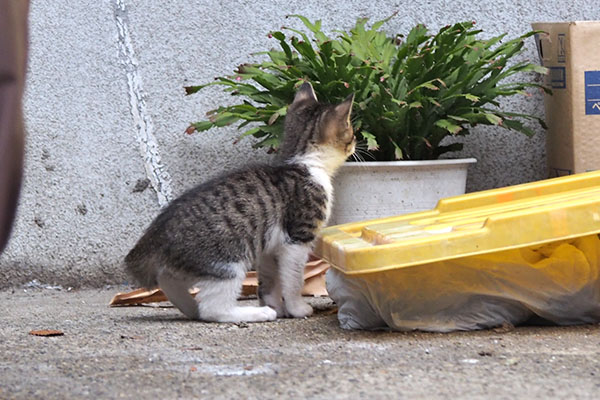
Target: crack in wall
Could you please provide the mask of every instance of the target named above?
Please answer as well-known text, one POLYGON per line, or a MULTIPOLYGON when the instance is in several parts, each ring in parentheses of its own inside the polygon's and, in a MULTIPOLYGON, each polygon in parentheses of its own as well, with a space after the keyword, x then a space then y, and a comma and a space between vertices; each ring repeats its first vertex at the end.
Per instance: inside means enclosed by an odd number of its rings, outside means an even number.
POLYGON ((153 131, 153 123, 145 102, 141 76, 138 69, 138 64, 128 27, 128 18, 125 0, 113 0, 115 21, 118 29, 118 42, 121 61, 125 68, 132 116, 137 130, 137 138, 140 146, 140 150, 147 176, 158 197, 158 203, 162 207, 172 200, 171 177, 165 165, 161 159, 159 146, 153 131))

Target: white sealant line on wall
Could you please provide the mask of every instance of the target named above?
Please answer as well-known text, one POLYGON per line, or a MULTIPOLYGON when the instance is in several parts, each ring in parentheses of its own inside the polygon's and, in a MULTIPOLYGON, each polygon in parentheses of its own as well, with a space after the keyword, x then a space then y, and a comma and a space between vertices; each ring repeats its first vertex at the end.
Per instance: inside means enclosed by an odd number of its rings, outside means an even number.
POLYGON ((172 200, 171 177, 161 159, 159 147, 156 138, 153 133, 153 123, 145 105, 142 83, 134 50, 129 32, 126 9, 124 0, 114 0, 115 8, 115 19, 118 30, 118 40, 121 58, 126 70, 130 101, 131 111, 137 130, 137 136, 140 146, 140 152, 143 159, 147 176, 156 192, 158 197, 158 203, 162 207, 172 200))

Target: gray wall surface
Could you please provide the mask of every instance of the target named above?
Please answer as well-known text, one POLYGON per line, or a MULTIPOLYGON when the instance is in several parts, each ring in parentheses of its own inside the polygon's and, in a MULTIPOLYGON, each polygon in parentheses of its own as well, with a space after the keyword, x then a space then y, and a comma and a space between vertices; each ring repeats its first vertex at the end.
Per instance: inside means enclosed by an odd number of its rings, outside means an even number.
MULTIPOLYGON (((374 1, 261 0, 229 2, 202 0, 178 1, 76 0, 32 1, 30 17, 30 60, 24 109, 28 131, 24 185, 15 229, 7 251, 0 258, 0 288, 17 285, 34 280, 66 286, 96 286, 127 281, 120 262, 162 205, 187 188, 219 172, 237 167, 251 160, 268 160, 263 151, 252 151, 250 139, 232 146, 237 130, 233 127, 190 136, 183 134, 189 122, 201 119, 208 110, 232 100, 216 88, 186 98, 183 86, 208 82, 215 76, 229 74, 239 64, 256 58, 249 54, 276 46, 277 42, 266 34, 284 25, 300 27, 297 21, 284 18, 289 14, 302 14, 313 20, 322 18, 324 29, 351 28, 358 16, 378 20, 400 11, 384 28, 390 32, 406 32, 417 23, 424 23, 431 29, 462 20, 475 20, 489 37, 506 31, 512 37, 530 30, 531 21, 599 19, 597 8, 591 1, 519 1, 515 0, 451 1, 374 1)), ((468 190, 473 191, 542 179, 545 173, 544 133, 539 129, 532 139, 512 132, 486 127, 475 129, 465 141, 465 151, 456 155, 476 157, 479 163, 470 170, 468 190)), ((538 94, 509 103, 514 110, 543 113, 542 95, 538 94)), ((528 42, 525 57, 537 61, 533 39, 528 42)))

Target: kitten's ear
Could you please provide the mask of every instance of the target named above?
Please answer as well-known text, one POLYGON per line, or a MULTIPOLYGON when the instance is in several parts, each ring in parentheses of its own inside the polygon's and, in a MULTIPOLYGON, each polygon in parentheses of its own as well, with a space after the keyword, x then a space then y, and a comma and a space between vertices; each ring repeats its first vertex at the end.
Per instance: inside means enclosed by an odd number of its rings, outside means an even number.
POLYGON ((353 93, 347 97, 343 102, 335 106, 335 110, 336 114, 340 120, 347 120, 349 123, 352 109, 352 107, 354 99, 354 93, 353 93))
POLYGON ((300 87, 296 93, 294 100, 294 103, 296 103, 304 101, 308 101, 312 103, 317 103, 318 101, 316 95, 312 86, 308 81, 305 81, 300 87))

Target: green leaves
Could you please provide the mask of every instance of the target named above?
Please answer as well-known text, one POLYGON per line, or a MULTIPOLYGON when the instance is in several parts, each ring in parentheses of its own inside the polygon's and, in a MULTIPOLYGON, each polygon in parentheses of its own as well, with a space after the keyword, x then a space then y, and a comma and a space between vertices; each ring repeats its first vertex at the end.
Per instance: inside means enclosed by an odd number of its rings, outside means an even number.
POLYGON ((462 130, 462 127, 446 119, 440 119, 435 122, 435 125, 446 130, 454 135, 458 133, 458 132, 462 130))
POLYGON ((402 150, 392 139, 391 142, 393 144, 394 156, 394 160, 402 160, 404 157, 404 155, 402 150))
POLYGON ((378 150, 379 146, 376 137, 372 134, 362 129, 361 133, 362 137, 367 141, 367 150, 372 151, 378 150))
POLYGON ((300 15, 289 15, 291 19, 298 21, 305 29, 286 27, 268 34, 279 48, 260 53, 264 61, 240 65, 232 76, 217 77, 214 82, 185 88, 187 95, 218 85, 235 97, 241 97, 241 103, 215 109, 209 113, 207 120, 192 124, 188 130, 204 131, 211 128, 236 124, 245 131, 239 137, 252 136, 257 139, 254 146, 276 149, 283 135, 284 116, 298 86, 305 80, 311 81, 320 101, 331 103, 340 102, 351 93, 355 93, 353 120, 356 136, 366 141, 368 150, 375 160, 413 159, 430 159, 461 148, 462 144, 440 145, 447 135, 467 135, 470 127, 481 124, 496 126, 530 135, 534 133, 527 121, 536 121, 545 126, 540 118, 530 115, 506 112, 499 107, 501 98, 526 94, 529 88, 550 90, 532 80, 533 74, 547 74, 546 68, 527 62, 512 62, 523 49, 525 39, 535 34, 531 32, 509 40, 505 34, 483 40, 472 22, 461 22, 446 26, 431 35, 422 23, 412 28, 407 36, 389 34, 382 30, 389 18, 369 24, 367 19, 359 19, 349 31, 339 31, 332 37, 323 32, 321 21, 313 22, 300 15))
POLYGON ((209 121, 202 121, 194 123, 192 125, 196 131, 201 132, 201 131, 205 131, 213 127, 213 122, 209 121))
POLYGON ((498 116, 492 113, 484 113, 485 118, 492 124, 495 125, 501 125, 503 120, 498 116))

